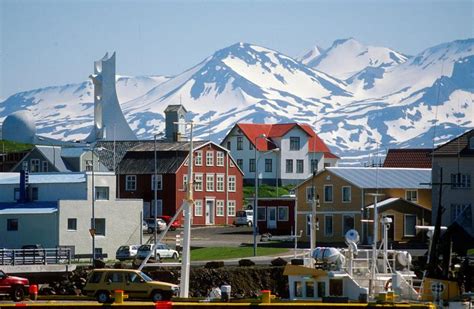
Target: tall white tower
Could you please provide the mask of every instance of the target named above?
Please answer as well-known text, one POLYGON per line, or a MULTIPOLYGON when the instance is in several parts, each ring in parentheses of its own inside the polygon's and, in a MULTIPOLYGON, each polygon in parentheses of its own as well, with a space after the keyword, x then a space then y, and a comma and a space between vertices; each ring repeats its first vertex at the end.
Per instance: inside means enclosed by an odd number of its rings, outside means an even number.
POLYGON ((94 62, 94 74, 89 76, 94 84, 94 126, 90 134, 86 139, 86 142, 93 142, 101 140, 136 140, 137 138, 129 126, 122 112, 116 93, 115 70, 115 51, 112 56, 108 57, 108 53, 101 59, 94 62))

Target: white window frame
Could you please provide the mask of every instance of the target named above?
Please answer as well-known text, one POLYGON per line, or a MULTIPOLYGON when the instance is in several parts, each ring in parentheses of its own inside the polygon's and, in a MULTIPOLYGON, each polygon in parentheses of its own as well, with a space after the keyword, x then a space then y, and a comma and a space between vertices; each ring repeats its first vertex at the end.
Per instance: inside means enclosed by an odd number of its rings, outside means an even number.
POLYGON ((216 200, 216 216, 219 217, 223 217, 225 214, 224 200, 216 200))
POLYGON ((229 175, 228 178, 228 191, 231 192, 236 192, 236 176, 234 175, 229 175))
POLYGON ((195 154, 196 152, 195 159, 195 166, 202 166, 202 151, 196 151, 195 154))
POLYGON ((228 217, 235 217, 236 211, 236 201, 234 200, 228 200, 227 205, 227 213, 228 217))
POLYGON ((287 206, 278 206, 277 209, 277 221, 284 222, 288 222, 289 220, 289 207, 287 206), (285 218, 280 220, 280 210, 284 210, 286 211, 286 215, 285 218))
POLYGON ((216 174, 216 191, 219 192, 224 192, 225 190, 225 174, 216 174))
POLYGON ((213 192, 215 189, 215 175, 213 173, 210 173, 206 174, 206 191, 209 192, 213 192))
POLYGON ((206 151, 206 166, 214 166, 214 151, 212 150, 208 151, 206 151))
POLYGON ((41 164, 39 159, 30 159, 30 167, 29 171, 32 172, 40 172, 41 164))
POLYGON ((330 185, 324 185, 323 188, 323 196, 324 194, 323 199, 324 203, 333 203, 334 201, 334 189, 332 184, 330 185), (326 193, 326 187, 330 187, 332 188, 331 191, 332 195, 331 193, 331 198, 330 202, 327 198, 326 193))
POLYGON ((109 200, 110 198, 110 188, 107 186, 95 186, 94 190, 95 198, 96 201, 100 201, 109 200), (99 199, 98 194, 101 190, 105 190, 106 196, 106 198, 100 198, 99 199))
POLYGON ((405 190, 405 198, 407 201, 416 202, 418 201, 418 190, 414 189, 409 189, 411 190, 405 190), (413 192, 415 192, 415 198, 414 200, 412 196, 413 192))
MULTIPOLYGON (((161 191, 163 188, 163 178, 162 174, 157 174, 157 191, 161 191)), ((153 173, 151 176, 151 190, 154 191, 155 189, 155 182, 154 180, 155 176, 153 173)))
POLYGON ((137 176, 135 175, 126 175, 125 178, 125 191, 136 191, 137 185, 137 176), (133 183, 133 187, 132 185, 133 183))
POLYGON ((225 152, 221 151, 216 151, 216 165, 219 166, 224 166, 225 152))
POLYGON ((203 201, 199 199, 195 200, 194 201, 194 216, 198 217, 202 217, 203 215, 203 201))
POLYGON ((334 235, 334 219, 333 215, 324 215, 324 235, 327 237, 333 237, 334 235), (331 234, 329 234, 327 233, 327 229, 326 218, 329 217, 331 218, 332 225, 331 234))
POLYGON ((350 186, 342 186, 341 191, 341 197, 342 203, 351 203, 352 197, 352 187, 350 186), (344 189, 347 189, 348 187, 349 193, 349 200, 344 200, 344 189))
POLYGON ((203 191, 203 174, 201 173, 198 173, 194 174, 194 191, 203 191))
POLYGON ((417 218, 416 214, 404 214, 404 237, 416 237, 416 229, 414 235, 407 234, 407 217, 415 217, 415 227, 417 224, 417 218))
POLYGON ((183 190, 185 191, 187 190, 188 180, 188 174, 183 174, 183 183, 182 181, 183 190))

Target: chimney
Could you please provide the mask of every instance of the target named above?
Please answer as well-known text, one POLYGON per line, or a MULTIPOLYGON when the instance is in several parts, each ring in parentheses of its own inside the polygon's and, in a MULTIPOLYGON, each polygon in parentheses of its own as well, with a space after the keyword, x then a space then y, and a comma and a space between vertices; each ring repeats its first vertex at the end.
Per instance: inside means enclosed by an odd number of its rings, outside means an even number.
POLYGON ((167 141, 173 142, 177 142, 182 141, 183 137, 185 133, 185 127, 184 122, 186 121, 186 115, 187 111, 183 105, 169 105, 165 110, 166 126, 165 130, 166 132, 165 136, 167 141), (177 124, 176 122, 184 123, 183 124, 177 124))

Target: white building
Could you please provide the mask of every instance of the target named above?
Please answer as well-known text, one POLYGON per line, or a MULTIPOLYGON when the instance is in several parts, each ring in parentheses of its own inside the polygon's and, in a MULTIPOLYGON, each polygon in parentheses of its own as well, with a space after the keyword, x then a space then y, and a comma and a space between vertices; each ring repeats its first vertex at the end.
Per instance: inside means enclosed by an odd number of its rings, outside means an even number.
POLYGON ((0 173, 0 247, 13 248, 19 248, 26 244, 40 244, 46 248, 65 246, 73 248, 75 254, 92 254, 92 238, 90 234, 92 211, 92 183, 94 183, 96 198, 94 202, 94 207, 96 222, 96 235, 95 239, 97 252, 107 253, 109 258, 114 258, 116 249, 122 244, 135 244, 139 243, 142 231, 140 221, 143 204, 142 200, 134 199, 116 199, 116 179, 114 173, 106 172, 94 172, 94 178, 92 172, 84 173, 35 173, 29 175, 28 189, 30 201, 23 203, 16 202, 20 195, 20 173, 0 173))
POLYGON ((253 185, 256 169, 258 173, 258 178, 260 182, 271 184, 296 184, 310 176, 313 172, 329 166, 336 166, 339 159, 336 155, 332 154, 324 142, 320 139, 309 125, 296 123, 280 124, 253 124, 237 123, 229 132, 220 144, 229 150, 239 166, 244 172, 244 183, 253 185), (257 144, 257 151, 254 149, 257 144))

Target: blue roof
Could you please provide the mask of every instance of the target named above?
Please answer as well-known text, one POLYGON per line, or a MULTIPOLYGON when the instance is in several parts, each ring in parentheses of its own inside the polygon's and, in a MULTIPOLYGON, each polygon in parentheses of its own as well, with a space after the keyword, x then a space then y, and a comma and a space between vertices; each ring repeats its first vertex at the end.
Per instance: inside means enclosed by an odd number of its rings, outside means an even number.
POLYGON ((360 188, 367 189, 373 189, 378 188, 383 189, 387 189, 391 188, 396 189, 431 189, 431 169, 423 168, 393 168, 371 167, 327 167, 326 169, 330 172, 360 188))
MULTIPOLYGON (((29 173, 29 184, 39 184, 62 183, 82 183, 86 182, 86 173, 74 173, 68 172, 70 173, 29 173)), ((19 184, 20 180, 20 173, 0 173, 0 185, 9 184, 19 184)))
POLYGON ((58 202, 33 202, 31 203, 0 203, 0 215, 23 214, 49 214, 54 213, 58 211, 58 202))

